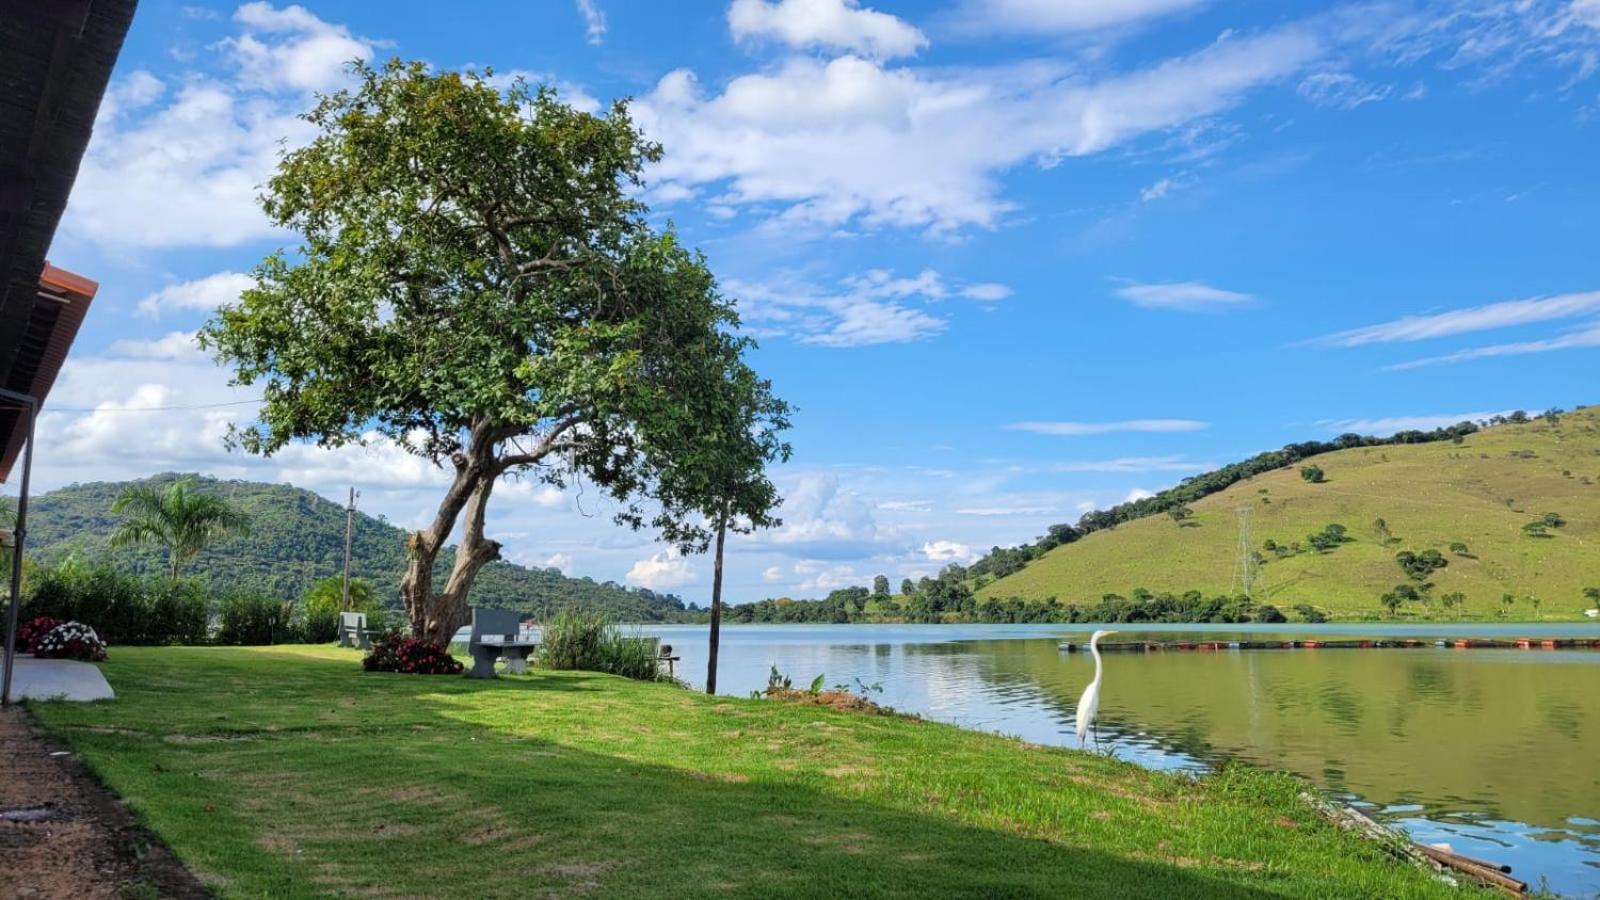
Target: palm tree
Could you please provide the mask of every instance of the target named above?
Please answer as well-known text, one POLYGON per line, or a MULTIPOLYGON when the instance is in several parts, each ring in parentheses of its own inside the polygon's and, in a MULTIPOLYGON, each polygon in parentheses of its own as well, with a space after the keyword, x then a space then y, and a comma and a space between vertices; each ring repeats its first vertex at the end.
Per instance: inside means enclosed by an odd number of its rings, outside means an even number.
POLYGON ((170 574, 175 580, 183 568, 213 539, 233 534, 246 534, 249 530, 249 518, 225 499, 192 491, 193 479, 186 478, 161 489, 149 484, 131 485, 123 490, 111 507, 111 512, 125 517, 110 540, 114 548, 153 542, 167 548, 170 574))

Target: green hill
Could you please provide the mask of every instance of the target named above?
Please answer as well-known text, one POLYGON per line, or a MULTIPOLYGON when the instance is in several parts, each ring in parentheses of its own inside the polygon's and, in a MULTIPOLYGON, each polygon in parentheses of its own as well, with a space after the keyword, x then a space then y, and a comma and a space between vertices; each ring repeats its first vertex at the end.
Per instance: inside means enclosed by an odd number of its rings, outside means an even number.
MULTIPOLYGON (((345 508, 309 491, 282 484, 219 480, 195 475, 166 473, 144 480, 160 486, 184 477, 194 477, 197 489, 226 496, 250 516, 253 528, 249 536, 226 539, 207 548, 187 571, 220 586, 247 583, 259 584, 284 597, 296 597, 315 580, 342 572, 345 529, 345 508)), ((674 621, 689 615, 679 597, 585 578, 569 578, 556 569, 528 568, 502 561, 491 564, 480 573, 472 593, 474 604, 524 610, 544 617, 567 605, 606 611, 625 622, 674 621)), ((109 511, 114 498, 131 482, 74 484, 34 498, 30 507, 29 551, 45 564, 74 553, 89 562, 105 561, 134 572, 163 572, 165 551, 147 548, 112 549, 109 541, 118 521, 109 511)), ((352 574, 372 581, 393 604, 399 605, 399 582, 405 566, 404 530, 358 511, 352 553, 352 574)), ((437 563, 441 582, 454 559, 448 550, 437 563)))
POLYGON ((1236 508, 1249 507, 1250 547, 1261 555, 1257 600, 1287 609, 1306 603, 1340 619, 1382 615, 1381 596, 1401 585, 1434 584, 1422 597, 1401 602, 1398 615, 1444 618, 1576 619, 1596 601, 1584 597, 1585 588, 1600 586, 1600 410, 1590 407, 1550 419, 1487 428, 1451 441, 1361 447, 1316 455, 1243 481, 1191 503, 1192 517, 1182 522, 1162 513, 1128 521, 1053 548, 1009 575, 981 584, 979 598, 1093 602, 1110 593, 1129 597, 1137 588, 1154 592, 1222 594, 1230 590, 1240 539, 1236 508), (1448 564, 1415 581, 1395 561, 1404 550, 1418 554, 1435 549, 1448 564), (1310 536, 1331 524, 1345 526, 1347 540, 1323 551, 1312 548, 1310 536), (1530 532, 1528 526, 1551 512, 1564 524, 1530 532), (1327 480, 1316 484, 1301 476, 1302 466, 1319 466, 1327 480), (1461 594, 1460 604, 1446 608, 1444 597, 1461 594))

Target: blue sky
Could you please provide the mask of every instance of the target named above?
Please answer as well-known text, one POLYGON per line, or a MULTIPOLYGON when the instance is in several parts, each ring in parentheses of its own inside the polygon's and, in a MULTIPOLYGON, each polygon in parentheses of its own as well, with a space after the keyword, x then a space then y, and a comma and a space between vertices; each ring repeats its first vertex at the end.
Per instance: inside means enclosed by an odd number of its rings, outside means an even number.
MULTIPOLYGON (((103 285, 43 422, 42 487, 177 469, 294 483, 338 499, 353 482, 368 509, 404 526, 420 523, 436 501, 441 475, 388 445, 330 451, 295 446, 266 461, 223 450, 226 423, 250 416, 250 399, 192 347, 192 332, 264 254, 293 241, 268 227, 252 200, 282 147, 306 139, 295 114, 342 83, 341 61, 395 55, 555 84, 573 104, 597 109, 622 96, 666 153, 644 197, 706 254, 762 345, 754 361, 798 407, 794 461, 776 473, 787 498, 782 529, 737 541, 728 562, 732 598, 815 595, 883 572, 898 580, 1038 535, 1046 526, 1284 442, 1591 402, 1600 354, 1600 0, 1292 4, 1166 0, 752 0, 476 2, 444 15, 437 3, 206 4, 143 0, 51 258, 103 285)), ((593 494, 520 485, 498 493, 492 528, 512 560, 704 598, 711 567, 613 525, 593 494)))

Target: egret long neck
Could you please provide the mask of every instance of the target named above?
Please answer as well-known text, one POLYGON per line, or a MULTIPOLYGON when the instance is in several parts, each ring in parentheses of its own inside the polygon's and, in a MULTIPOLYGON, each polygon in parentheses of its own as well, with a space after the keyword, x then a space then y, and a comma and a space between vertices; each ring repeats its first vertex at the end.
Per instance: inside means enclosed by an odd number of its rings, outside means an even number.
POLYGON ((1098 636, 1091 639, 1090 650, 1094 660, 1095 668, 1095 675, 1093 683, 1097 685, 1100 683, 1102 674, 1102 664, 1100 652, 1098 646, 1098 636))

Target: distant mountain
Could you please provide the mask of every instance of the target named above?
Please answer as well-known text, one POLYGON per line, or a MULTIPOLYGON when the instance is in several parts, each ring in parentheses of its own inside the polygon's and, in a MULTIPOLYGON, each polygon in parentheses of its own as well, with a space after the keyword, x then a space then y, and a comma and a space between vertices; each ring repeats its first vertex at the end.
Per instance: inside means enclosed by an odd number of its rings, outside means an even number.
MULTIPOLYGON (((345 529, 345 508, 314 493, 285 484, 219 480, 203 476, 165 473, 137 482, 101 482, 71 485, 33 498, 29 516, 29 551, 47 563, 74 553, 86 561, 105 561, 129 570, 153 573, 163 571, 165 552, 154 548, 110 548, 110 539, 119 521, 109 507, 126 486, 136 483, 164 485, 185 477, 193 478, 198 489, 227 497, 252 518, 252 534, 220 541, 207 548, 187 571, 218 585, 259 584, 286 597, 297 596, 315 580, 342 572, 345 529)), ((479 574, 472 592, 473 604, 527 611, 543 618, 566 606, 605 611, 627 622, 677 621, 695 616, 677 596, 582 578, 571 578, 552 568, 529 568, 502 561, 490 564, 479 574)), ((404 530, 358 511, 352 553, 352 575, 373 581, 392 604, 399 606, 399 583, 405 567, 404 530)), ((454 559, 449 549, 438 560, 437 575, 441 583, 454 559)))
MULTIPOLYGON (((1381 597, 1403 585, 1419 592, 1398 605, 1400 616, 1482 619, 1582 619, 1582 611, 1597 604, 1585 589, 1600 588, 1600 407, 1585 407, 1560 415, 1521 417, 1451 439, 1363 446, 1301 456, 1253 472, 1174 511, 1171 500, 1158 494, 1118 521, 1031 554, 1001 550, 966 571, 977 578, 977 598, 1091 604, 1112 593, 1130 598, 1135 592, 1227 594, 1239 560, 1241 509, 1248 510, 1249 550, 1259 558, 1256 599, 1286 610, 1305 603, 1339 619, 1385 615, 1381 597), (1399 556, 1431 552, 1438 554, 1409 573, 1399 556), (1345 529, 1330 539, 1328 525, 1345 529)), ((1194 478, 1201 485, 1222 472, 1194 478)))

